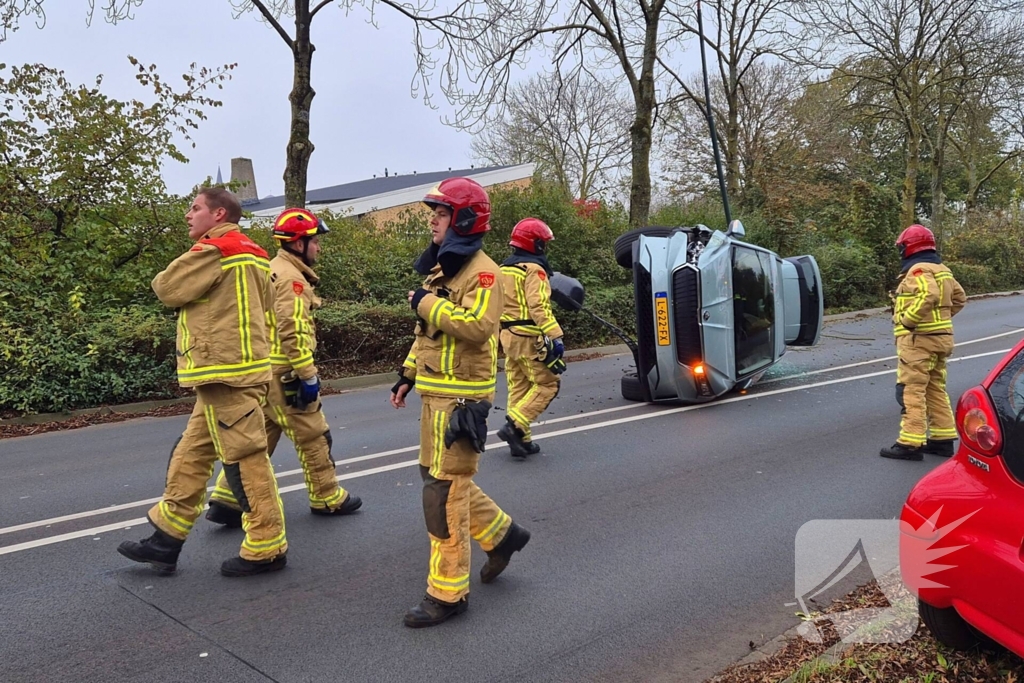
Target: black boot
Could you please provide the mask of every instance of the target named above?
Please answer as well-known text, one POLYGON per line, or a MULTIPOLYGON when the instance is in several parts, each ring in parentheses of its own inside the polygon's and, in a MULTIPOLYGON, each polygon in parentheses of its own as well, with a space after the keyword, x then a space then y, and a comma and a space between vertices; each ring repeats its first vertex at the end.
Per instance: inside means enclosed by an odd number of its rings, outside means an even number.
POLYGON ((911 447, 897 442, 893 446, 881 449, 880 454, 881 457, 893 459, 919 461, 923 460, 923 449, 920 447, 911 447))
POLYGON ((524 445, 529 455, 533 455, 540 454, 541 450, 540 446, 531 440, 529 441, 524 441, 524 445))
POLYGON ((482 567, 480 575, 483 583, 489 583, 495 580, 504 570, 507 566, 513 553, 522 550, 530 539, 530 532, 513 522, 503 540, 492 550, 487 553, 488 557, 486 564, 482 567))
POLYGON ((922 449, 922 453, 941 457, 952 457, 954 453, 955 438, 950 440, 929 440, 922 449))
POLYGON ((337 508, 332 509, 328 508, 311 508, 311 513, 316 515, 335 516, 349 515, 355 512, 361 507, 362 503, 361 498, 350 493, 343 504, 337 508))
POLYGON ((281 570, 285 567, 287 562, 285 553, 267 561, 252 561, 237 557, 232 558, 222 563, 220 572, 223 576, 230 577, 241 577, 252 576, 264 573, 281 570))
POLYGON ((511 454, 514 458, 524 459, 531 453, 524 440, 524 432, 518 428, 510 418, 506 418, 506 424, 497 432, 497 436, 504 441, 508 443, 511 454))
POLYGON ((126 541, 120 544, 117 550, 120 554, 133 561, 141 563, 146 563, 163 572, 170 573, 176 571, 176 563, 184 542, 156 529, 151 536, 138 542, 126 541))
POLYGON ((468 596, 455 603, 446 603, 438 600, 427 594, 420 604, 412 608, 405 614, 404 623, 409 628, 422 628, 437 625, 454 616, 464 613, 468 607, 468 596))
POLYGON ((222 525, 228 528, 242 528, 242 511, 234 509, 216 501, 211 501, 206 516, 207 520, 216 524, 222 525))

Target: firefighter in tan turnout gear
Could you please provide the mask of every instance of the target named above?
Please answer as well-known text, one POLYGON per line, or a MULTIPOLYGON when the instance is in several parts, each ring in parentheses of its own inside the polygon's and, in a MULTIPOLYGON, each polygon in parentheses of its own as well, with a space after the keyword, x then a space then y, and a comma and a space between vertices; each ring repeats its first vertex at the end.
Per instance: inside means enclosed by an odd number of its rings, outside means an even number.
POLYGON ((172 449, 163 497, 147 514, 155 533, 140 542, 124 542, 117 549, 122 555, 165 571, 174 571, 181 548, 203 508, 207 484, 218 459, 222 462, 232 493, 241 504, 244 535, 239 556, 223 562, 220 572, 227 576, 246 576, 284 568, 287 548, 283 508, 268 455, 262 410, 271 378, 270 345, 266 316, 272 309, 269 260, 265 251, 241 233, 237 223, 243 214, 238 200, 222 187, 200 190, 186 216, 194 246, 155 277, 151 286, 163 304, 177 309, 177 372, 180 385, 196 389, 196 404, 184 432, 172 449))
POLYGON ((923 225, 911 225, 896 239, 902 260, 902 275, 896 292, 893 318, 898 357, 896 395, 902 410, 902 416, 898 440, 893 446, 880 450, 881 457, 908 460, 922 460, 924 454, 948 457, 953 455, 957 433, 946 387, 946 363, 954 348, 952 317, 961 311, 966 303, 966 293, 937 255, 934 234, 923 225))
POLYGON ((416 271, 427 277, 419 290, 409 293, 409 301, 418 318, 414 343, 391 394, 391 404, 396 408, 404 407, 406 396, 414 385, 422 403, 419 465, 423 483, 423 508, 431 547, 425 600, 405 614, 405 625, 414 628, 432 626, 465 611, 468 605, 471 537, 487 552, 488 559, 481 572, 482 583, 492 582, 506 567, 513 553, 525 547, 530 533, 518 525, 472 482, 487 438, 487 415, 496 390, 499 321, 503 303, 499 267, 482 250, 482 237, 489 229, 490 204, 484 188, 468 178, 450 178, 440 183, 423 200, 434 211, 431 221, 432 243, 415 264, 416 271))
MULTIPOLYGON (((361 508, 361 500, 339 486, 331 453, 333 441, 319 398, 319 379, 313 356, 317 343, 312 313, 322 304, 313 289, 320 280, 312 268, 320 252, 319 235, 329 232, 327 226, 311 212, 304 209, 290 209, 281 213, 274 222, 273 235, 280 245, 278 253, 270 262, 275 304, 273 313, 270 356, 273 372, 268 398, 263 410, 269 450, 272 456, 283 432, 293 442, 304 476, 311 512, 320 515, 346 515, 361 508)), ((241 509, 222 470, 211 497, 207 520, 231 527, 241 527, 241 509)))
POLYGON ((500 342, 506 356, 505 369, 508 387, 508 403, 506 423, 496 434, 508 443, 512 457, 524 458, 541 450, 532 440, 530 425, 543 413, 558 394, 561 373, 565 371, 563 333, 552 311, 549 279, 553 273, 545 254, 545 247, 554 237, 551 228, 537 218, 525 218, 512 229, 510 244, 514 252, 501 266, 504 292, 504 311, 501 318, 500 342))

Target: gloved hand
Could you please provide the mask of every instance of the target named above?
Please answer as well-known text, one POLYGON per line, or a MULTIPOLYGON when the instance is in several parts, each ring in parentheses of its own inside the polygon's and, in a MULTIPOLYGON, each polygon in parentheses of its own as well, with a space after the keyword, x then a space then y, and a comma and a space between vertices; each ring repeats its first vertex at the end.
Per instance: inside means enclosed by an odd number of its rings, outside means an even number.
POLYGON ((409 300, 411 307, 413 311, 417 311, 419 303, 426 295, 431 293, 430 291, 423 288, 421 288, 412 293, 409 300))
POLYGON ((564 373, 567 368, 565 361, 561 358, 555 358, 545 364, 551 372, 557 375, 564 373))
POLYGON ((460 400, 453 411, 444 436, 444 441, 446 448, 450 448, 454 442, 460 438, 467 438, 475 452, 480 453, 484 452, 487 436, 487 417, 492 405, 489 401, 468 402, 460 400))
POLYGON ((316 402, 319 395, 320 383, 318 376, 315 375, 311 378, 302 380, 299 387, 298 396, 300 409, 305 409, 305 407, 316 402))
POLYGON ((564 351, 564 345, 561 338, 555 339, 550 339, 545 336, 545 355, 542 361, 554 374, 562 374, 566 369, 566 365, 563 359, 564 351))

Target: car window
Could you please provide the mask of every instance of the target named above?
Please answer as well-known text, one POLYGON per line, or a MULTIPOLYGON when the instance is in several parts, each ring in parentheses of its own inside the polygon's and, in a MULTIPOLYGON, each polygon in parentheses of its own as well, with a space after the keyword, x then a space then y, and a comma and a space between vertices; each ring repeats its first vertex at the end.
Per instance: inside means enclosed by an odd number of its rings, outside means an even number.
POLYGON ((1021 350, 1003 369, 989 388, 989 392, 997 412, 1003 437, 1003 452, 1002 456, 1007 467, 1017 480, 1024 483, 1024 350, 1021 350))
POLYGON ((737 376, 748 374, 768 365, 773 361, 775 308, 770 276, 771 262, 769 255, 746 247, 736 246, 733 252, 733 295, 736 368, 737 376))

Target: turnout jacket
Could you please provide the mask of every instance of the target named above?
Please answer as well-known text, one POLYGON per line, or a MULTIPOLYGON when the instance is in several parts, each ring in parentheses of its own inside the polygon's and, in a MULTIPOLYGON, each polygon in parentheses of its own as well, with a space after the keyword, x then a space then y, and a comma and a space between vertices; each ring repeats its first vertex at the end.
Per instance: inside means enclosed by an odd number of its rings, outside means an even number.
POLYGON ((517 336, 534 337, 545 335, 553 339, 562 338, 563 332, 552 311, 550 295, 550 285, 546 271, 538 264, 530 262, 523 262, 512 265, 503 265, 501 269, 504 292, 504 307, 501 319, 503 329, 507 329, 517 336))
POLYGON ((468 257, 458 272, 451 277, 445 276, 439 264, 434 266, 422 285, 429 293, 422 297, 417 306, 418 321, 413 345, 403 365, 403 377, 414 380, 417 392, 422 395, 491 400, 495 391, 497 370, 499 321, 503 302, 502 284, 498 265, 481 250, 468 257))
POLYGON ((271 344, 270 357, 274 374, 283 374, 292 369, 300 379, 308 379, 318 374, 313 358, 317 343, 313 312, 321 306, 321 300, 313 290, 320 280, 315 272, 297 256, 281 248, 270 262, 274 299, 272 317, 274 322, 270 329, 271 344))
POLYGON ((896 291, 893 320, 895 337, 911 334, 953 334, 952 318, 966 305, 966 294, 947 266, 939 263, 922 262, 911 265, 903 274, 896 291))
POLYGON ((162 303, 177 310, 176 356, 178 381, 184 387, 220 383, 241 387, 268 383, 271 379, 269 335, 268 327, 272 305, 270 286, 270 266, 267 253, 242 233, 236 224, 224 223, 213 228, 153 279, 152 288, 162 303))

